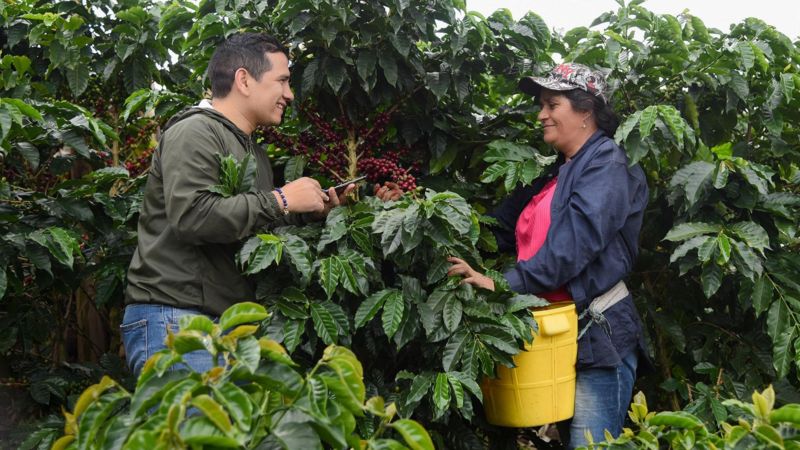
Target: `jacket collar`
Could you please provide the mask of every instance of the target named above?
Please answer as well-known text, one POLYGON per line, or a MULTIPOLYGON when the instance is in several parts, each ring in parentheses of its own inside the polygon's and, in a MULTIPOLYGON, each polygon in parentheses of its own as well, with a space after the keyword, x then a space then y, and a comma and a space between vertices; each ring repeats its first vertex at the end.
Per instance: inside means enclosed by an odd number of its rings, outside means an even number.
POLYGON ((250 151, 252 144, 251 136, 247 134, 239 128, 231 121, 218 111, 210 107, 210 103, 201 102, 199 105, 189 107, 176 114, 169 120, 165 126, 164 131, 176 123, 194 115, 200 114, 214 119, 230 130, 243 146, 250 151))
POLYGON ((571 159, 571 162, 581 158, 585 154, 587 149, 591 148, 601 139, 605 137, 605 132, 598 130, 593 133, 575 154, 571 159))

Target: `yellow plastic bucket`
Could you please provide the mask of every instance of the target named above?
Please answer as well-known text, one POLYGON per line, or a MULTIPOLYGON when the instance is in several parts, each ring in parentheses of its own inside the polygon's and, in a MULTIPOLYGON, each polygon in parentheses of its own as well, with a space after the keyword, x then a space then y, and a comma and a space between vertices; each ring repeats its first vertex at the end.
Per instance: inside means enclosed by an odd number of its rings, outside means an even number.
POLYGON ((501 365, 497 365, 497 378, 484 378, 481 384, 487 421, 494 425, 509 427, 530 427, 551 423, 573 417, 574 411, 577 346, 577 317, 574 302, 556 304, 534 310, 534 317, 538 324, 539 331, 531 345, 513 358, 516 368, 510 369, 501 365))

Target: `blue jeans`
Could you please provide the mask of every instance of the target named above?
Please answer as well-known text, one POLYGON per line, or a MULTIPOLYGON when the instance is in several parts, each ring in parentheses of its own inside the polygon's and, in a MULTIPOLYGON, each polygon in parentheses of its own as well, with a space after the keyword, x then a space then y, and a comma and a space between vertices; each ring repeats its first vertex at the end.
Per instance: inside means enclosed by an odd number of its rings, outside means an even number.
MULTIPOLYGON (((204 314, 196 309, 175 307, 157 304, 130 304, 125 307, 123 319, 120 328, 128 365, 134 375, 138 377, 147 359, 157 352, 166 348, 165 344, 168 329, 174 333, 178 332, 180 318, 184 316, 204 314)), ((197 350, 182 355, 186 365, 181 364, 172 366, 170 370, 175 370, 188 367, 197 372, 204 372, 213 367, 213 361, 210 353, 204 350, 197 350)), ((219 319, 207 316, 215 321, 219 319)))
POLYGON ((612 368, 585 369, 577 371, 575 405, 575 414, 570 424, 568 448, 572 449, 588 445, 585 435, 586 430, 590 430, 594 442, 604 441, 604 430, 608 430, 615 438, 621 433, 625 418, 630 404, 638 360, 637 352, 633 351, 627 356, 623 358, 619 366, 612 368))

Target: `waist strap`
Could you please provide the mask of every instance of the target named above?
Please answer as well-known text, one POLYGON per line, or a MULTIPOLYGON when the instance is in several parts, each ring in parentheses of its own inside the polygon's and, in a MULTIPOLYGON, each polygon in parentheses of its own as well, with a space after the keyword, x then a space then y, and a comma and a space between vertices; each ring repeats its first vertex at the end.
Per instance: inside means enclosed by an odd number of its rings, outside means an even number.
POLYGON ((584 318, 588 313, 590 320, 580 332, 577 338, 579 340, 594 323, 599 323, 610 336, 611 330, 609 325, 603 314, 607 310, 627 297, 630 294, 624 281, 620 281, 606 292, 592 300, 586 310, 579 315, 579 320, 584 318))

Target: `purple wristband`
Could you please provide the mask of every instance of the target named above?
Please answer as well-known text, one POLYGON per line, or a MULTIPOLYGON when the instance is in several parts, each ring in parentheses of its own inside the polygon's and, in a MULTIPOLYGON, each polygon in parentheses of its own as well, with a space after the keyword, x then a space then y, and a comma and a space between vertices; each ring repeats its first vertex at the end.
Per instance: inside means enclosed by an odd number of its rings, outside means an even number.
POLYGON ((282 201, 284 215, 289 215, 288 202, 281 188, 278 187, 273 190, 278 193, 282 201))

